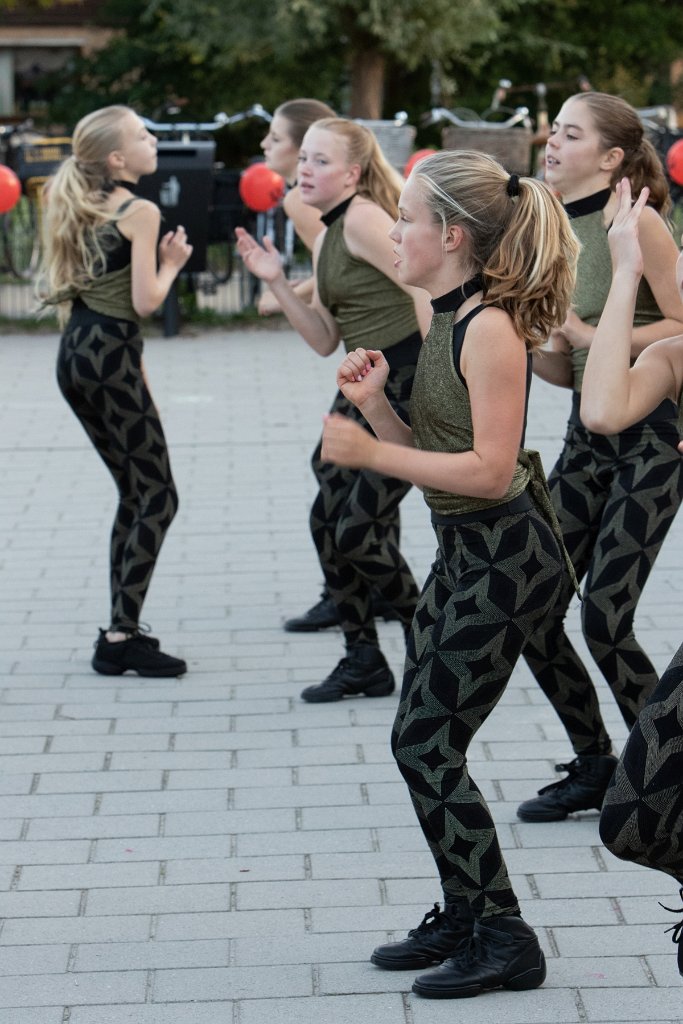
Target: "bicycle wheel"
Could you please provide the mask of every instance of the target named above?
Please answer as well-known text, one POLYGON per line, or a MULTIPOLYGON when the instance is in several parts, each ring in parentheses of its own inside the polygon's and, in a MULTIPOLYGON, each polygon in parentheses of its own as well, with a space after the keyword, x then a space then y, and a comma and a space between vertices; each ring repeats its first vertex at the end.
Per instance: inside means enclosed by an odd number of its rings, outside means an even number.
POLYGON ((37 269, 40 257, 40 243, 37 210, 36 203, 23 194, 16 205, 5 214, 3 226, 6 262, 11 273, 21 279, 30 279, 37 269))

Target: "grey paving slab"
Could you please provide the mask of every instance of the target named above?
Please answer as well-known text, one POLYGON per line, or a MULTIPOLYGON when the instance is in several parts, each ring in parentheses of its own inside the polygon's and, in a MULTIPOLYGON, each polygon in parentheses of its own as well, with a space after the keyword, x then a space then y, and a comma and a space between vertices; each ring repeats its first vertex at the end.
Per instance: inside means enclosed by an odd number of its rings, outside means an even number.
MULTIPOLYGON (((624 1024, 680 1021, 681 984, 668 928, 673 920, 657 903, 676 904, 676 886, 668 878, 618 861, 600 848, 596 813, 533 826, 517 820, 516 805, 555 777, 554 765, 572 757, 562 727, 524 664, 517 666, 507 692, 470 747, 470 769, 490 804, 525 918, 537 929, 550 966, 546 986, 532 993, 493 992, 464 1006, 411 995, 412 974, 382 973, 367 962, 376 943, 401 938, 440 896, 434 870, 388 744, 398 696, 311 707, 300 700, 301 687, 324 677, 343 652, 340 631, 298 636, 281 631, 285 616, 305 609, 319 594, 320 576, 306 524, 314 487, 308 459, 334 388, 334 361, 317 359, 287 330, 150 339, 145 358, 168 437, 181 503, 157 568, 144 611, 156 632, 189 660, 189 674, 178 680, 103 679, 89 670, 91 646, 108 607, 106 552, 113 508, 111 483, 53 384, 54 337, 0 337, 0 579, 0 638, 0 1024, 439 1024, 467 1018, 468 1024, 624 1024)), ((678 646, 683 526, 676 521, 645 591, 635 626, 659 670, 678 646)), ((570 396, 534 382, 528 436, 550 465, 560 446, 570 396)), ((433 537, 421 495, 410 493, 402 505, 403 545, 418 580, 423 578, 433 557, 433 537)), ((404 659, 401 632, 396 623, 379 623, 380 642, 398 679, 404 659)), ((618 747, 627 735, 615 704, 599 685, 603 714, 618 747)), ((568 632, 585 655, 575 604, 566 621, 568 632)))

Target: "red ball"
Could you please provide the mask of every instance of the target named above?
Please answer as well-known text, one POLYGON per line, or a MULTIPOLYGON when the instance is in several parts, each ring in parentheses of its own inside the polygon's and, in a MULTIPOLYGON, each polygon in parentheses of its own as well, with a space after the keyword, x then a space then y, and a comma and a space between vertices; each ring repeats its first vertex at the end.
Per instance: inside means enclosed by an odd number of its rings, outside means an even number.
POLYGON ((407 178, 416 164, 423 159, 437 152, 436 149, 426 148, 418 150, 411 155, 404 167, 404 176, 407 178))
POLYGON ((13 170, 6 166, 0 164, 0 213, 6 213, 17 203, 21 195, 21 184, 19 179, 13 170))
POLYGON ((285 187, 284 178, 276 172, 266 166, 265 162, 257 162, 249 166, 242 172, 239 183, 239 194, 246 206, 257 212, 265 212, 276 206, 284 195, 285 187))
POLYGON ((683 139, 678 139, 669 149, 666 156, 666 164, 668 173, 672 181, 678 185, 683 185, 683 139))

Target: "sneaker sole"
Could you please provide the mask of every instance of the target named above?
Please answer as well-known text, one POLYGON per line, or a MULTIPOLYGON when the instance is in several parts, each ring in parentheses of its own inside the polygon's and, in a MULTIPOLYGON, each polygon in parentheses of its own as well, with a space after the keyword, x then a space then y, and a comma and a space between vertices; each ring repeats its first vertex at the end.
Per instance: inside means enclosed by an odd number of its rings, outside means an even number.
POLYGON ((443 962, 443 959, 428 959, 425 957, 420 958, 416 957, 409 960, 400 961, 385 959, 378 957, 373 953, 370 958, 370 962, 381 969, 398 971, 407 970, 418 970, 437 966, 443 962))
POLYGON ((91 664, 94 670, 100 674, 112 676, 117 675, 123 675, 126 671, 136 672, 139 676, 149 678, 176 678, 186 673, 188 669, 186 665, 177 669, 172 671, 167 669, 147 670, 123 667, 98 659, 93 659, 91 664))

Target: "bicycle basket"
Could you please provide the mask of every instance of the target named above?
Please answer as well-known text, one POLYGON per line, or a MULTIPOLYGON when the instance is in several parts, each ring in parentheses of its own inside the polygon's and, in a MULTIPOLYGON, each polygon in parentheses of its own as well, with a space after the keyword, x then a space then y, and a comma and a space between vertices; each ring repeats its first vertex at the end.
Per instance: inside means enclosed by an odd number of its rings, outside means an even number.
POLYGON ((8 152, 8 161, 19 178, 23 182, 34 177, 46 178, 55 173, 59 166, 71 153, 71 139, 64 137, 41 137, 28 142, 23 142, 8 152))
POLYGON ((532 148, 532 132, 530 128, 519 126, 506 128, 475 124, 464 127, 454 125, 442 128, 442 147, 447 150, 475 150, 489 154, 499 161, 509 173, 526 175, 530 173, 532 148))
POLYGON ((357 123, 362 124, 373 132, 387 161, 402 174, 406 163, 411 155, 417 128, 406 124, 397 124, 392 120, 372 120, 356 119, 357 123))

